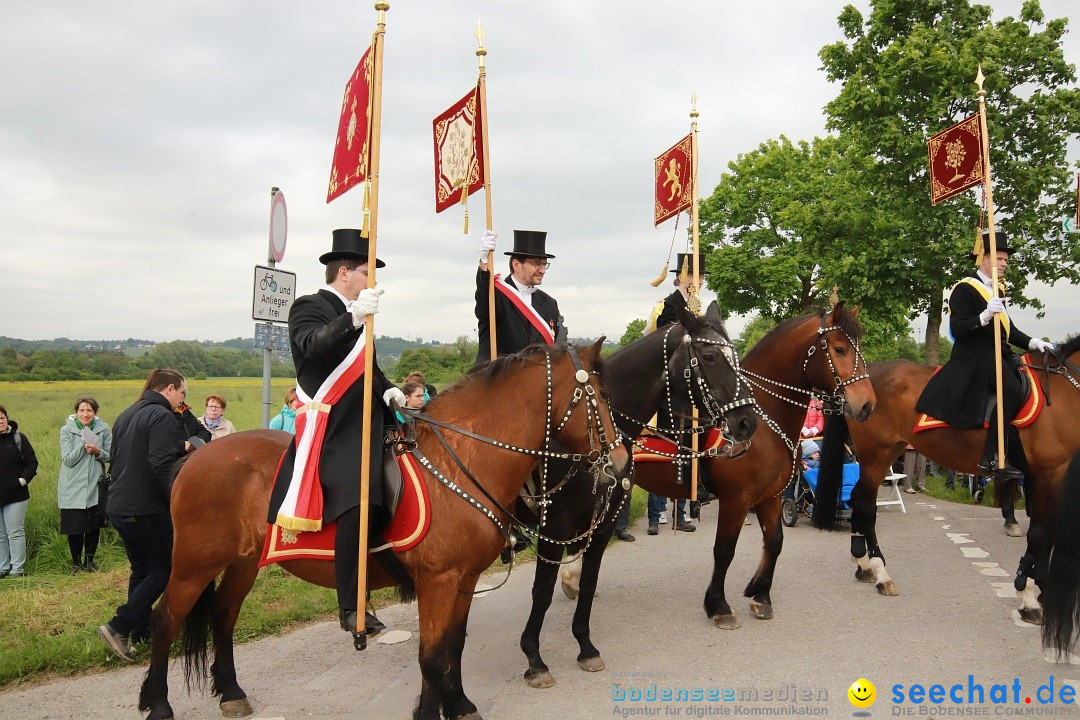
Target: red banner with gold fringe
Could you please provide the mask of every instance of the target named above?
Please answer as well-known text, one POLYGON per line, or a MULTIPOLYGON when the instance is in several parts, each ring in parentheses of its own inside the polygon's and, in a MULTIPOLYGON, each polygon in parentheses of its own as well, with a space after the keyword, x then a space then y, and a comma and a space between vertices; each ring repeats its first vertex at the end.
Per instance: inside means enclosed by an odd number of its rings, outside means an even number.
POLYGON ((688 135, 655 159, 654 170, 655 193, 654 198, 654 227, 691 206, 693 201, 693 191, 692 174, 693 168, 692 145, 692 136, 688 135))
POLYGON ((434 154, 435 158, 435 204, 437 214, 484 187, 482 126, 477 88, 473 88, 460 100, 433 121, 434 154), (467 189, 463 197, 462 190, 465 185, 467 189))
POLYGON ((370 46, 360 60, 346 85, 342 103, 326 203, 330 202, 367 178, 370 155, 371 92, 372 88, 373 57, 370 46))
POLYGON ((949 198, 985 181, 985 170, 982 148, 982 134, 979 115, 976 114, 931 137, 928 142, 931 192, 931 201, 934 206, 949 198))

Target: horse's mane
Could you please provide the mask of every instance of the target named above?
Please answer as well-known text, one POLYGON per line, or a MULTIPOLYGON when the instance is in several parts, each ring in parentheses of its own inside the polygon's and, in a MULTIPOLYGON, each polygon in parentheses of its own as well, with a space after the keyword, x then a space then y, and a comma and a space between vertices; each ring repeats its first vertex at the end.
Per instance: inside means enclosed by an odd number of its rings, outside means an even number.
POLYGON ((1080 350, 1080 335, 1076 335, 1065 342, 1058 352, 1061 357, 1066 358, 1070 356, 1074 353, 1080 350))
MULTIPOLYGON (((475 385, 488 383, 495 380, 512 368, 523 362, 538 359, 542 363, 542 357, 549 346, 541 344, 533 344, 515 354, 498 357, 490 362, 482 362, 475 365, 464 375, 432 399, 429 405, 446 396, 451 396, 475 385)), ((559 344, 550 346, 551 357, 553 364, 568 353, 567 346, 559 344)), ((603 362, 598 358, 594 371, 603 378, 603 362)))
MULTIPOLYGON (((793 327, 804 322, 811 317, 819 319, 833 312, 833 309, 825 308, 817 308, 813 312, 784 320, 764 335, 758 343, 758 345, 781 334, 788 332, 793 327)), ((864 331, 855 313, 848 308, 841 302, 836 307, 839 311, 836 320, 836 325, 854 341, 858 341, 862 336, 864 331)))

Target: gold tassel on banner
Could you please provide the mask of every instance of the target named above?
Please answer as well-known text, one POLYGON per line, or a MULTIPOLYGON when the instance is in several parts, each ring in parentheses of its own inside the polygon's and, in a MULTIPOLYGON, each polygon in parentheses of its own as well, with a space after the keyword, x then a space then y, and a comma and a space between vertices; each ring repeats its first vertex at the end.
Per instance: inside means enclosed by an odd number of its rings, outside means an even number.
POLYGON ((983 241, 982 234, 979 228, 976 228, 976 237, 972 252, 975 257, 975 263, 977 267, 981 266, 984 258, 985 252, 983 241))
POLYGON ((670 260, 666 262, 660 274, 655 280, 651 281, 650 285, 655 288, 660 286, 664 281, 669 271, 670 267, 670 260))
POLYGON ((686 285, 689 280, 689 268, 688 255, 684 255, 684 261, 680 271, 679 277, 679 281, 681 285, 686 285))
POLYGON ((370 179, 364 183, 363 216, 361 236, 365 238, 370 238, 369 232, 370 198, 370 179))
POLYGON ((466 204, 464 215, 464 222, 463 235, 469 235, 469 217, 468 208, 466 204))

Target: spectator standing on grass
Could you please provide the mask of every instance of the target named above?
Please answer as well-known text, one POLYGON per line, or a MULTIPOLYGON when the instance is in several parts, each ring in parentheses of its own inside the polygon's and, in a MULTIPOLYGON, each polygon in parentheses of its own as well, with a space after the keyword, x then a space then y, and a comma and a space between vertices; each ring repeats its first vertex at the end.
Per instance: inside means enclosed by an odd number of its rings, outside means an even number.
POLYGON ((111 462, 112 434, 108 425, 98 415, 99 403, 89 395, 76 399, 73 412, 60 430, 60 468, 57 487, 57 500, 60 513, 60 533, 67 537, 72 563, 72 574, 82 571, 95 572, 99 569, 94 560, 99 541, 102 515, 99 511, 99 481, 106 477, 106 463, 111 462))
POLYGON ((0 404, 0 578, 25 576, 26 554, 25 518, 30 496, 28 486, 36 474, 38 467, 36 455, 28 438, 18 431, 18 424, 10 420, 6 408, 0 404))
POLYGON ((296 410, 302 405, 298 399, 295 386, 288 389, 285 396, 285 402, 279 414, 270 420, 269 425, 270 429, 282 430, 291 434, 295 435, 295 424, 296 410))
POLYGON ((236 428, 224 415, 227 404, 224 398, 218 395, 208 395, 205 400, 205 414, 199 421, 205 429, 211 433, 211 439, 217 439, 236 432, 236 428))
POLYGON ((136 659, 131 645, 148 638, 151 609, 166 587, 171 569, 173 530, 170 514, 170 499, 174 465, 191 447, 177 420, 177 409, 182 405, 186 392, 186 379, 175 370, 159 369, 150 373, 141 398, 119 415, 115 422, 112 466, 113 482, 110 489, 108 504, 109 520, 120 536, 131 567, 127 598, 108 622, 99 627, 99 633, 111 651, 123 660, 133 663, 136 659))

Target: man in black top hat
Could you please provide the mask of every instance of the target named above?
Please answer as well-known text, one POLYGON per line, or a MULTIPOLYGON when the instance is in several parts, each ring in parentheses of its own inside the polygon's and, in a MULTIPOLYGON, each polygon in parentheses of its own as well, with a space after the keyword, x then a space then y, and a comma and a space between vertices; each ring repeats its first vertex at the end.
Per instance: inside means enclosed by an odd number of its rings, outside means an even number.
MULTIPOLYGON (((690 264, 692 253, 677 253, 677 267, 671 271, 675 275, 674 284, 678 288, 663 300, 663 309, 657 317, 655 325, 657 329, 678 322, 676 311, 677 305, 687 309, 689 298, 689 287, 694 281, 694 267, 690 264)), ((699 276, 702 282, 705 274, 704 255, 699 253, 698 260, 699 276)), ((701 288, 697 288, 698 293, 701 288)))
MULTIPOLYGON (((363 426, 364 383, 363 378, 364 352, 375 353, 375 347, 364 347, 364 321, 377 312, 382 289, 368 288, 368 239, 357 229, 334 230, 332 249, 318 258, 325 267, 326 288, 296 299, 289 313, 290 346, 297 373, 297 395, 304 404, 297 411, 297 432, 283 459, 271 497, 269 521, 295 531, 316 530, 322 524, 337 520, 335 555, 338 600, 342 628, 353 632, 357 626, 360 448, 363 426), (296 458, 318 458, 318 478, 323 494, 322 518, 310 518, 299 505, 295 488, 305 473, 296 458), (323 443, 318 444, 316 428, 324 427, 323 443)), ((403 392, 388 381, 373 357, 372 389, 383 402, 373 403, 370 421, 370 535, 380 534, 391 521, 382 490, 382 443, 384 422, 392 422, 389 406, 392 400, 404 407, 403 392)), ((365 612, 367 633, 374 635, 384 627, 374 616, 365 612)), ((375 259, 376 267, 384 267, 383 261, 375 259)))
POLYGON ((1003 232, 996 232, 996 258, 988 253, 989 233, 983 234, 972 256, 976 260, 977 270, 954 285, 949 300, 950 328, 954 343, 950 359, 930 380, 916 404, 916 410, 960 428, 978 428, 988 419, 990 425, 979 470, 989 476, 999 471, 1009 477, 1021 477, 1022 473, 1010 461, 1022 457, 1018 430, 1011 423, 1023 401, 1019 370, 1019 358, 1008 345, 1039 352, 1054 349, 1050 343, 1026 335, 1013 324, 1006 311, 1004 286, 1000 281, 996 292, 992 292, 992 269, 996 262, 999 280, 1003 277, 1013 250, 1003 232), (996 461, 997 439, 996 411, 988 414, 996 396, 993 321, 994 313, 1001 314, 1002 398, 1006 431, 1006 460, 1001 462, 996 461))
MULTIPOLYGON (((554 256, 545 252, 546 232, 514 230, 514 249, 503 254, 510 256, 509 264, 510 274, 506 278, 496 275, 495 312, 497 351, 499 356, 515 353, 532 344, 539 343, 550 344, 567 339, 556 300, 539 288, 554 256)), ((480 242, 480 259, 476 278, 475 313, 478 323, 478 363, 490 360, 489 313, 487 252, 495 248, 496 234, 487 230, 480 242)))

